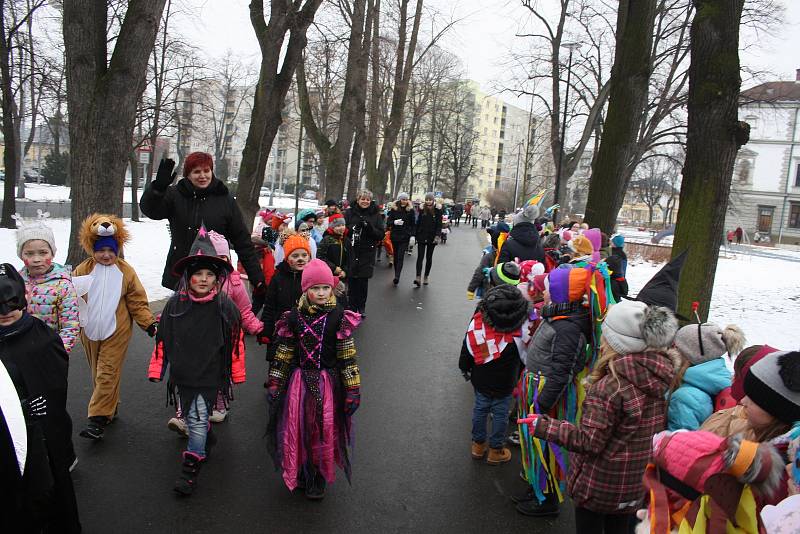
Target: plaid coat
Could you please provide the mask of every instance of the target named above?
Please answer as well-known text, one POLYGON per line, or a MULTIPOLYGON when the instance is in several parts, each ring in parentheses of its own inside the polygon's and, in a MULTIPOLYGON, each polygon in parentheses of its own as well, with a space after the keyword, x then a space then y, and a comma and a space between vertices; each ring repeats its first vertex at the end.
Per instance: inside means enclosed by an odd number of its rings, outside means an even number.
POLYGON ((542 416, 538 419, 535 431, 536 437, 559 444, 571 451, 568 479, 568 489, 575 505, 599 513, 634 513, 644 497, 642 480, 645 468, 650 459, 653 434, 666 429, 667 411, 666 394, 672 383, 676 367, 670 355, 663 352, 649 351, 644 353, 620 356, 613 362, 617 378, 610 372, 587 390, 580 426, 542 416))

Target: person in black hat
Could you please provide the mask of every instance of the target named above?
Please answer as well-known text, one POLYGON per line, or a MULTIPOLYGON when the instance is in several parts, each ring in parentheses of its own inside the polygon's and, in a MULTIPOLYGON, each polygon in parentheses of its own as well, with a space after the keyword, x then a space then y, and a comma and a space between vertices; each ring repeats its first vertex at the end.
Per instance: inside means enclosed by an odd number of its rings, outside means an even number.
POLYGON ((59 335, 40 320, 27 314, 24 282, 14 266, 0 263, 0 382, 0 500, 3 512, 0 516, 0 532, 80 532, 81 528, 69 467, 74 458, 71 440, 72 422, 66 409, 68 357, 59 335))
POLYGON ((228 262, 218 257, 204 226, 201 226, 189 255, 177 261, 174 266, 176 276, 180 277, 179 289, 168 301, 161 316, 154 350, 149 367, 148 379, 160 383, 169 367, 168 391, 170 400, 178 403, 187 423, 189 439, 183 455, 182 471, 174 486, 174 491, 180 495, 191 495, 195 488, 202 463, 207 460, 211 448, 216 440, 209 426, 208 419, 212 412, 212 406, 221 391, 225 406, 232 397, 231 384, 239 384, 245 381, 244 354, 240 354, 238 345, 241 323, 239 312, 235 305, 220 289, 232 267, 228 262))

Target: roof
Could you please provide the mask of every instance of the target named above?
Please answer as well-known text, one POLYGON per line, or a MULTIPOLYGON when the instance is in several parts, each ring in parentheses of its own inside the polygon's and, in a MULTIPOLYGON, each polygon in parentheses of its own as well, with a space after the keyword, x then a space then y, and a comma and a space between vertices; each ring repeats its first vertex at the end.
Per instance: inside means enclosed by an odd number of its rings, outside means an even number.
POLYGON ((777 81, 775 82, 766 82, 741 92, 740 99, 746 102, 800 102, 800 81, 777 81))

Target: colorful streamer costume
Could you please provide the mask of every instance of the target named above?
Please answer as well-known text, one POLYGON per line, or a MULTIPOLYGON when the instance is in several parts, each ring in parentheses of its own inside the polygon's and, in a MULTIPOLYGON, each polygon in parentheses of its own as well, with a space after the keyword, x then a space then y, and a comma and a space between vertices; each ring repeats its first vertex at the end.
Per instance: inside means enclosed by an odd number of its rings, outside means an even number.
POLYGON ((351 418, 345 412, 345 400, 347 393, 360 389, 360 377, 352 333, 361 321, 359 314, 341 308, 334 297, 324 306, 311 305, 303 294, 297 308, 284 313, 276 328, 278 348, 269 373, 270 380, 279 381, 281 394, 270 404, 268 430, 268 450, 287 487, 291 490, 322 475, 326 483, 334 482, 336 466, 343 470, 349 481, 351 469, 348 451, 352 444, 351 418))
MULTIPOLYGON (((555 419, 568 421, 579 424, 581 416, 581 409, 585 396, 584 380, 593 368, 598 355, 602 321, 609 305, 615 303, 610 287, 610 278, 607 265, 602 262, 559 267, 549 273, 549 287, 552 299, 556 302, 573 303, 588 294, 587 307, 591 324, 591 335, 586 338, 587 344, 575 370, 557 402, 545 412, 539 406, 539 397, 546 386, 547 378, 539 372, 524 371, 516 394, 518 401, 518 413, 521 420, 533 415, 545 414, 555 419), (561 278, 565 278, 564 283, 554 283, 561 278)), ((540 503, 545 501, 546 496, 555 494, 559 502, 563 502, 570 457, 566 449, 552 443, 533 437, 527 424, 519 425, 523 466, 526 477, 540 503)), ((535 350, 535 338, 528 350, 535 350)), ((553 320, 561 319, 557 315, 553 320)))

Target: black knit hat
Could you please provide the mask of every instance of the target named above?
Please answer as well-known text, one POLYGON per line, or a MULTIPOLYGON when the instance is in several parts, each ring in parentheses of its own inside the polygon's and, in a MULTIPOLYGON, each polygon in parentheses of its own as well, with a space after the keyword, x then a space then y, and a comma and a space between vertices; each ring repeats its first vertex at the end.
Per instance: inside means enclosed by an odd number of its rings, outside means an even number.
POLYGON ((800 420, 800 352, 776 352, 769 354, 752 366, 745 377, 744 384, 745 394, 762 409, 781 421, 790 424, 800 420))
POLYGON ((27 303, 25 293, 25 283, 18 271, 10 264, 4 263, 0 265, 0 314, 5 315, 16 310, 23 310, 27 307, 27 303))
POLYGON ((478 309, 481 313, 485 322, 494 329, 501 332, 510 332, 515 330, 523 324, 528 316, 528 308, 529 304, 520 291, 514 286, 506 284, 502 284, 488 290, 478 305, 478 309))
POLYGON ((673 313, 677 311, 677 296, 679 279, 687 256, 687 251, 683 252, 674 258, 652 277, 639 292, 635 299, 651 306, 661 306, 670 309, 673 313))
POLYGON ((520 268, 518 264, 512 261, 499 264, 490 270, 490 281, 493 287, 505 284, 516 286, 519 282, 520 272, 520 268))

